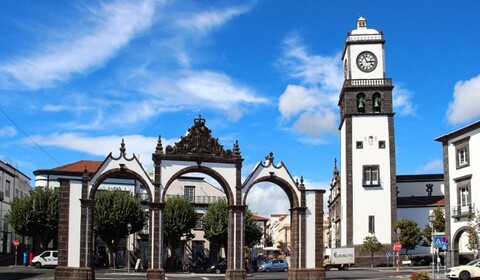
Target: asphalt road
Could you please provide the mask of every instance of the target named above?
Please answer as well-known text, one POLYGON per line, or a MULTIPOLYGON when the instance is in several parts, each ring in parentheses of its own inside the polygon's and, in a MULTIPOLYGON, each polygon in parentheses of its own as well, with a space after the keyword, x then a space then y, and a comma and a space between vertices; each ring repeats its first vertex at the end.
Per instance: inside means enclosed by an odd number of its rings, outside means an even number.
MULTIPOLYGON (((414 272, 428 272, 431 276, 431 270, 427 267, 409 267, 400 269, 398 274, 395 269, 377 268, 356 268, 346 271, 331 270, 326 272, 326 279, 344 279, 348 280, 371 279, 408 279, 408 276, 414 272)), ((32 267, 18 266, 2 266, 0 269, 0 279, 5 280, 19 280, 23 279, 34 280, 53 280, 55 269, 36 269, 32 267)), ((119 269, 117 270, 110 269, 106 270, 96 270, 96 280, 119 279, 146 279, 146 274, 142 272, 137 273, 132 271, 129 275, 126 270, 119 269)), ((166 273, 166 280, 179 279, 204 280, 224 279, 224 275, 209 274, 205 273, 200 274, 190 273, 166 273)), ((247 279, 267 279, 271 280, 278 279, 288 279, 288 273, 284 272, 271 272, 267 273, 249 273, 247 279)), ((436 275, 435 279, 446 279, 442 272, 440 275, 436 275)))

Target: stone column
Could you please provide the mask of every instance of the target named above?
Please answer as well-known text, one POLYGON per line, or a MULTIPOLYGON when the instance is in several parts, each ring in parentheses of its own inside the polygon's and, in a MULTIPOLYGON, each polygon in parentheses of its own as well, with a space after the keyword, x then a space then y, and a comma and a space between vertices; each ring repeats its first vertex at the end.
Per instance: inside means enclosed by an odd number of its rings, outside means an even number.
MULTIPOLYGON (((65 179, 59 179, 60 183, 59 193, 59 214, 58 247, 59 254, 58 259, 58 265, 55 270, 55 274, 54 279, 59 280, 93 280, 94 278, 93 270, 89 267, 68 267, 68 260, 69 224, 70 195, 70 181, 65 179)), ((81 220, 84 220, 83 215, 81 220)), ((83 245, 82 248, 86 248, 83 245)), ((82 235, 84 234, 78 233, 82 235)))
POLYGON ((163 268, 163 211, 164 203, 150 203, 150 238, 149 242, 150 252, 150 256, 149 267, 147 271, 147 279, 151 280, 165 279, 165 272, 163 268))
POLYGON ((246 279, 247 273, 245 269, 244 258, 244 222, 245 206, 240 205, 238 206, 230 206, 229 209, 228 233, 227 256, 228 266, 225 277, 226 280, 241 280, 246 279))

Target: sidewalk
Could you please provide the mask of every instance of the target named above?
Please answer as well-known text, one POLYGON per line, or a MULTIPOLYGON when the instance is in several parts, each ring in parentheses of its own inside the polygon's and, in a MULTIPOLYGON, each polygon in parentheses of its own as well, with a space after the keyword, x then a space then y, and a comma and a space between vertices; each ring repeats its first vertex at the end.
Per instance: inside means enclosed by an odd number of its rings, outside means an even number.
MULTIPOLYGON (((423 272, 427 273, 432 279, 437 279, 448 280, 448 279, 445 275, 445 271, 442 269, 438 272, 435 270, 433 274, 432 267, 428 266, 413 266, 411 267, 400 267, 399 272, 403 275, 399 275, 395 278, 402 279, 409 279, 409 276, 414 273, 418 273, 423 272)), ((376 268, 372 268, 379 271, 390 272, 393 276, 396 272, 396 267, 378 267, 376 268)))

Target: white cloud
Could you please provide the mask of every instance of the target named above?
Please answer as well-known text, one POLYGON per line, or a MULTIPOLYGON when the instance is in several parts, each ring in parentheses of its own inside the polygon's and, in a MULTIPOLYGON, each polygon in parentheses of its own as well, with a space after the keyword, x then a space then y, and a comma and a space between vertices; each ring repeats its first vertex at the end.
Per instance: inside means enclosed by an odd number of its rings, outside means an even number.
MULTIPOLYGON (((140 135, 129 135, 119 136, 115 135, 105 136, 90 136, 82 134, 72 133, 57 133, 44 136, 32 136, 31 138, 37 143, 42 146, 50 146, 62 148, 68 150, 77 151, 96 156, 107 156, 111 151, 114 156, 119 155, 119 151, 116 149, 112 151, 112 148, 116 147, 120 147, 121 140, 124 139, 127 152, 127 157, 131 157, 133 153, 138 157, 140 157, 140 161, 145 165, 145 169, 148 170, 151 168, 152 164, 150 159, 158 140, 158 137, 148 137, 140 135), (118 145, 113 144, 118 142, 118 145)), ((171 141, 171 140, 162 141, 165 148, 171 141)), ((32 143, 27 141, 25 142, 32 143)))
POLYGON ((278 65, 283 67, 290 77, 298 80, 300 85, 289 84, 279 99, 279 110, 283 121, 292 119, 291 130, 317 140, 313 141, 306 141, 312 143, 323 143, 319 139, 328 134, 337 132, 338 116, 337 100, 339 92, 343 82, 340 55, 327 56, 313 55, 308 53, 297 34, 293 34, 284 40, 283 56, 278 61, 278 65))
POLYGON ((447 112, 447 119, 450 124, 457 124, 466 122, 476 118, 480 115, 480 75, 478 76, 466 81, 460 81, 455 84, 454 88, 453 97, 453 101, 449 105, 447 112))
POLYGON ((174 78, 169 78, 161 77, 155 80, 145 89, 145 93, 152 94, 159 99, 164 106, 184 108, 209 108, 223 111, 231 120, 236 120, 242 116, 244 112, 241 106, 256 104, 264 104, 268 103, 268 99, 258 96, 254 90, 233 80, 228 76, 222 73, 209 71, 185 71, 174 78))
POLYGON ((302 44, 300 37, 296 34, 292 34, 283 41, 283 57, 278 61, 280 66, 285 67, 290 77, 300 80, 302 84, 305 84, 317 86, 326 91, 333 91, 337 94, 343 83, 342 65, 341 64, 340 53, 330 56, 313 55, 308 53, 306 49, 302 44))
POLYGON ((286 89, 279 99, 279 109, 282 116, 287 119, 298 114, 306 110, 310 110, 320 105, 319 91, 315 88, 306 88, 302 86, 294 85, 288 85, 286 89))
POLYGON ((289 213, 290 205, 289 199, 284 191, 278 186, 274 184, 268 183, 261 183, 252 187, 249 192, 247 198, 247 204, 250 210, 257 213, 262 216, 266 217, 270 217, 270 214, 280 214, 289 213))
POLYGON ((416 173, 433 172, 431 171, 442 172, 443 170, 443 162, 444 161, 436 159, 438 160, 433 160, 429 162, 423 166, 417 168, 416 173))
POLYGON ((213 29, 223 25, 230 20, 235 17, 245 13, 249 11, 253 7, 249 5, 244 6, 234 7, 230 7, 223 9, 211 9, 207 11, 188 13, 181 17, 176 20, 176 24, 182 28, 188 30, 192 33, 197 34, 204 34, 209 32, 213 29))
POLYGON ((11 126, 5 126, 0 128, 0 137, 12 137, 18 134, 15 128, 11 126))
POLYGON ((65 81, 75 74, 83 74, 102 65, 124 46, 139 32, 151 25, 155 8, 154 1, 147 0, 142 2, 136 1, 118 1, 111 4, 105 4, 89 9, 90 14, 84 14, 81 18, 89 22, 89 30, 77 30, 78 24, 60 31, 71 35, 63 41, 52 41, 40 46, 36 53, 26 57, 19 57, 10 61, 0 63, 0 73, 10 78, 9 82, 16 81, 27 88, 34 89, 52 86, 56 83, 65 81))
POLYGON ((400 85, 396 85, 396 86, 393 91, 393 102, 394 112, 398 113, 401 115, 411 115, 415 114, 416 108, 412 102, 412 98, 413 94, 408 90, 404 88, 400 85))
POLYGON ((338 130, 338 113, 335 111, 327 108, 314 111, 303 112, 293 125, 293 129, 296 131, 305 133, 307 135, 313 138, 318 138, 322 136, 326 133, 330 133, 335 134, 338 130))

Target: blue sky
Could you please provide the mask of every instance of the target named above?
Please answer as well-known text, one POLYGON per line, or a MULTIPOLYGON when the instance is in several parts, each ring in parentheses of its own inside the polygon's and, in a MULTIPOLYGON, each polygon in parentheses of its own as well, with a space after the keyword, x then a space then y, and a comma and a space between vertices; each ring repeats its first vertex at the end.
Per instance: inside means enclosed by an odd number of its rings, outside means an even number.
MULTIPOLYGON (((361 15, 368 20, 368 26, 385 33, 387 78, 393 78, 397 166, 397 174, 441 173, 442 148, 434 138, 478 120, 480 113, 480 90, 478 1, 409 1, 159 1, 26 1, 2 1, 0 10, 0 159, 14 165, 33 179, 32 170, 51 168, 83 159, 103 160, 110 152, 117 153, 121 139, 125 138, 127 153, 138 155, 147 169, 151 168, 151 158, 158 136, 162 136, 165 146, 178 140, 199 114, 207 120, 206 124, 225 147, 230 149, 238 139, 244 159, 244 176, 272 150, 276 163, 283 161, 294 177, 304 176, 308 188, 328 188, 335 159, 340 155, 338 96, 343 80, 340 57, 347 32, 355 29, 357 20, 361 15)), ((261 214, 287 211, 286 197, 278 187, 260 186, 250 193, 249 204, 261 214), (265 195, 274 202, 265 204, 265 195)))

